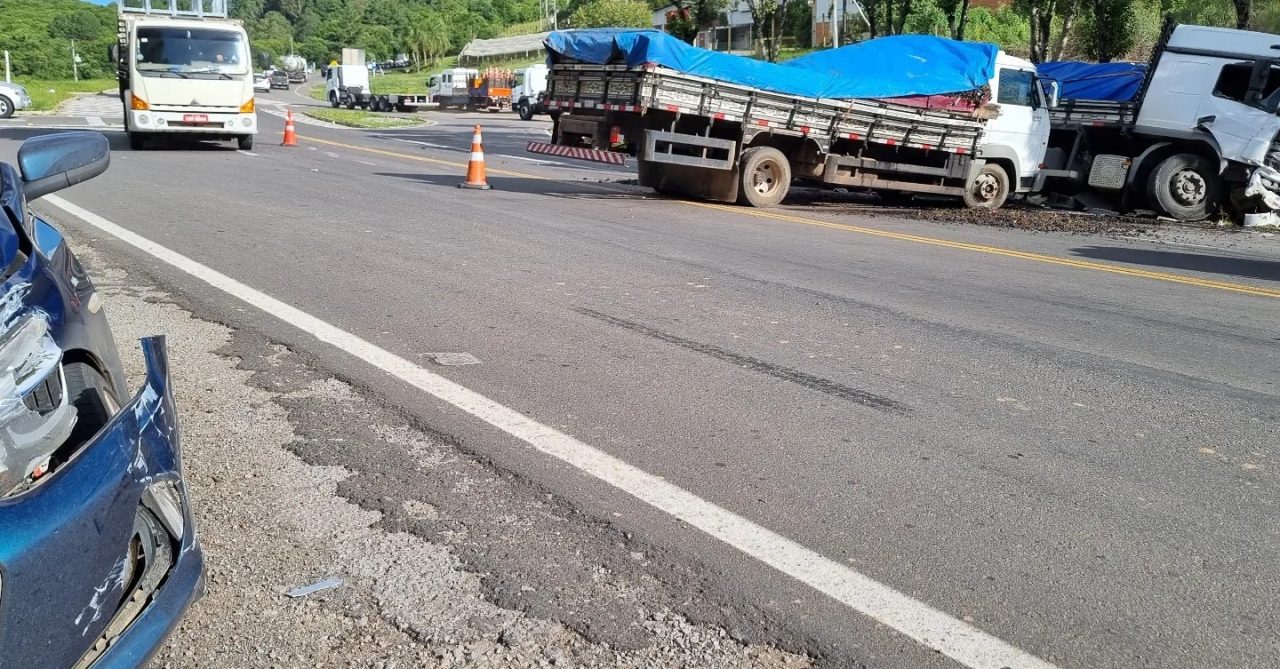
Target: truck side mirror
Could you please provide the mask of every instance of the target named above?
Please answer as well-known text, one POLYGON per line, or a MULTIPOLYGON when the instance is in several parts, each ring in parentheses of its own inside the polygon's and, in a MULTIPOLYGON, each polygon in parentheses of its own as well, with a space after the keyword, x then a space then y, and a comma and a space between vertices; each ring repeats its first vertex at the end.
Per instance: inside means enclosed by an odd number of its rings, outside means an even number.
POLYGON ((109 144, 105 136, 100 133, 88 131, 75 131, 40 136, 29 139, 22 144, 18 152, 18 163, 22 173, 24 194, 29 201, 88 180, 101 174, 108 168, 110 161, 109 144))
POLYGON ((1058 81, 1049 81, 1048 100, 1048 108, 1058 108, 1060 102, 1061 90, 1060 85, 1058 81))
POLYGON ((120 49, 118 44, 113 44, 108 47, 108 57, 110 61, 114 64, 119 62, 120 49))

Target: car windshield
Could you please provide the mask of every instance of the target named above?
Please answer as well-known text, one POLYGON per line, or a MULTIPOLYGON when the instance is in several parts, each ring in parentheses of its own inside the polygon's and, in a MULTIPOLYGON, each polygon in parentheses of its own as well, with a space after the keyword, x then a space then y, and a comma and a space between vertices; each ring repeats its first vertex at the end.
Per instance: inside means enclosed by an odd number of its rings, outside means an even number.
POLYGON ((135 54, 135 66, 141 72, 169 72, 185 74, 244 75, 249 71, 246 45, 243 36, 238 31, 203 28, 162 27, 140 27, 137 32, 137 50, 135 54))

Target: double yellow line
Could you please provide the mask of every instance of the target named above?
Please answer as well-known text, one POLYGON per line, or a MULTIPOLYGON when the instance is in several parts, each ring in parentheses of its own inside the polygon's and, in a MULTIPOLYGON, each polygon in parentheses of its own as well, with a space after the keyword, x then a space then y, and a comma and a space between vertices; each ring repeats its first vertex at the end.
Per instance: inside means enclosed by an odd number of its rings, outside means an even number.
MULTIPOLYGON (((1185 275, 1132 268, 1114 264, 1096 262, 1022 251, 994 246, 982 245, 827 221, 764 210, 694 201, 674 200, 678 204, 721 211, 728 213, 844 231, 903 241, 1088 270, 1270 298, 1280 298, 1280 290, 1238 283, 1199 278, 1185 275)), ((465 163, 449 161, 308 137, 298 137, 303 140, 356 151, 465 169, 465 163)), ((556 181, 550 177, 498 169, 487 170, 498 175, 549 181, 556 181)), ((614 192, 622 192, 610 188, 577 182, 573 184, 614 192)))

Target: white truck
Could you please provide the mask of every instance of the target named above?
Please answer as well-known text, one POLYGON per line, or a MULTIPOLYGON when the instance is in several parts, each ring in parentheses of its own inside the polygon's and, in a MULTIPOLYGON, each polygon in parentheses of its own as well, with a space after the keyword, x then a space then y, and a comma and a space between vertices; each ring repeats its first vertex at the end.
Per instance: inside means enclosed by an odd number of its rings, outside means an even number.
POLYGON ((1049 136, 1049 100, 1038 84, 1036 69, 1031 62, 1000 52, 996 58, 995 75, 988 84, 995 100, 968 112, 924 108, 890 100, 839 100, 798 97, 684 73, 652 64, 631 68, 621 63, 597 64, 573 61, 553 53, 546 107, 557 112, 551 143, 530 142, 526 149, 534 153, 620 164, 624 153, 637 156, 639 182, 656 190, 767 208, 783 201, 795 179, 824 185, 872 189, 889 197, 917 193, 959 196, 972 208, 1000 208, 1012 193, 1026 193, 1034 186, 1049 136))
POLYGON ((1125 100, 1062 99, 1051 110, 1053 135, 1036 188, 1083 199, 1085 194, 1121 211, 1147 206, 1178 220, 1199 220, 1211 215, 1230 202, 1239 213, 1273 216, 1280 203, 1280 36, 1240 30, 1167 24, 1135 96, 1125 100))
POLYGON ((515 71, 517 83, 512 95, 514 108, 522 120, 530 120, 536 115, 548 112, 544 102, 550 70, 546 64, 535 64, 515 71))
POLYGON ((283 57, 281 60, 282 69, 286 72, 289 83, 298 84, 307 82, 309 65, 306 60, 299 56, 291 54, 283 57))
POLYGON ((335 62, 331 63, 326 72, 326 96, 333 109, 343 105, 352 110, 358 106, 364 109, 368 109, 373 98, 369 80, 369 71, 365 62, 365 55, 363 49, 343 48, 341 63, 335 62))
POLYGON ((455 106, 465 108, 471 104, 471 97, 469 91, 469 85, 480 75, 479 70, 471 68, 450 68, 430 77, 428 81, 428 94, 432 102, 442 107, 455 106))
POLYGON ((228 18, 226 0, 120 0, 117 42, 111 49, 117 72, 130 146, 136 150, 144 149, 148 139, 163 136, 236 140, 241 150, 251 150, 258 129, 254 101, 254 81, 247 34, 239 21, 228 18))

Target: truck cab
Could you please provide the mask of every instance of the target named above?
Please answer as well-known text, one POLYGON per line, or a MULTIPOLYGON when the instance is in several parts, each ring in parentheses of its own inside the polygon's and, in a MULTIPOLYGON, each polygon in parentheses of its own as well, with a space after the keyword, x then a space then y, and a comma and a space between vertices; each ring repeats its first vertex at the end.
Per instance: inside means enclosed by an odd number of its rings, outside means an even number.
POLYGON ((470 99, 468 88, 470 84, 479 74, 479 70, 468 68, 451 68, 430 77, 428 81, 428 93, 432 101, 442 106, 466 106, 470 99))
POLYGON ((126 127, 132 149, 142 149, 147 139, 159 136, 186 136, 236 140, 243 151, 251 148, 257 129, 254 98, 254 80, 247 34, 239 21, 227 18, 225 0, 217 0, 196 9, 184 9, 163 0, 123 0, 119 6, 119 43, 112 46, 112 57, 117 63, 126 127))
MULTIPOLYGON (((997 197, 1000 189, 1014 193, 1027 193, 1034 187, 1048 144, 1050 133, 1049 107, 1052 101, 1041 82, 1034 65, 1029 61, 1002 52, 997 55, 995 76, 990 85, 992 96, 989 112, 995 115, 985 126, 985 132, 977 154, 983 165, 996 165, 1002 169, 1009 180, 1009 184, 987 183, 989 197, 997 197)), ((999 179, 1000 175, 988 170, 987 179, 999 179)))
POLYGON ((513 105, 522 120, 531 120, 535 114, 544 113, 543 98, 546 91, 549 74, 549 67, 545 64, 536 64, 515 71, 515 75, 517 84, 512 93, 513 105))
POLYGON ((328 68, 326 78, 326 97, 333 108, 345 105, 349 110, 359 106, 367 109, 371 98, 371 91, 369 83, 369 71, 365 64, 338 64, 334 63, 328 68))

